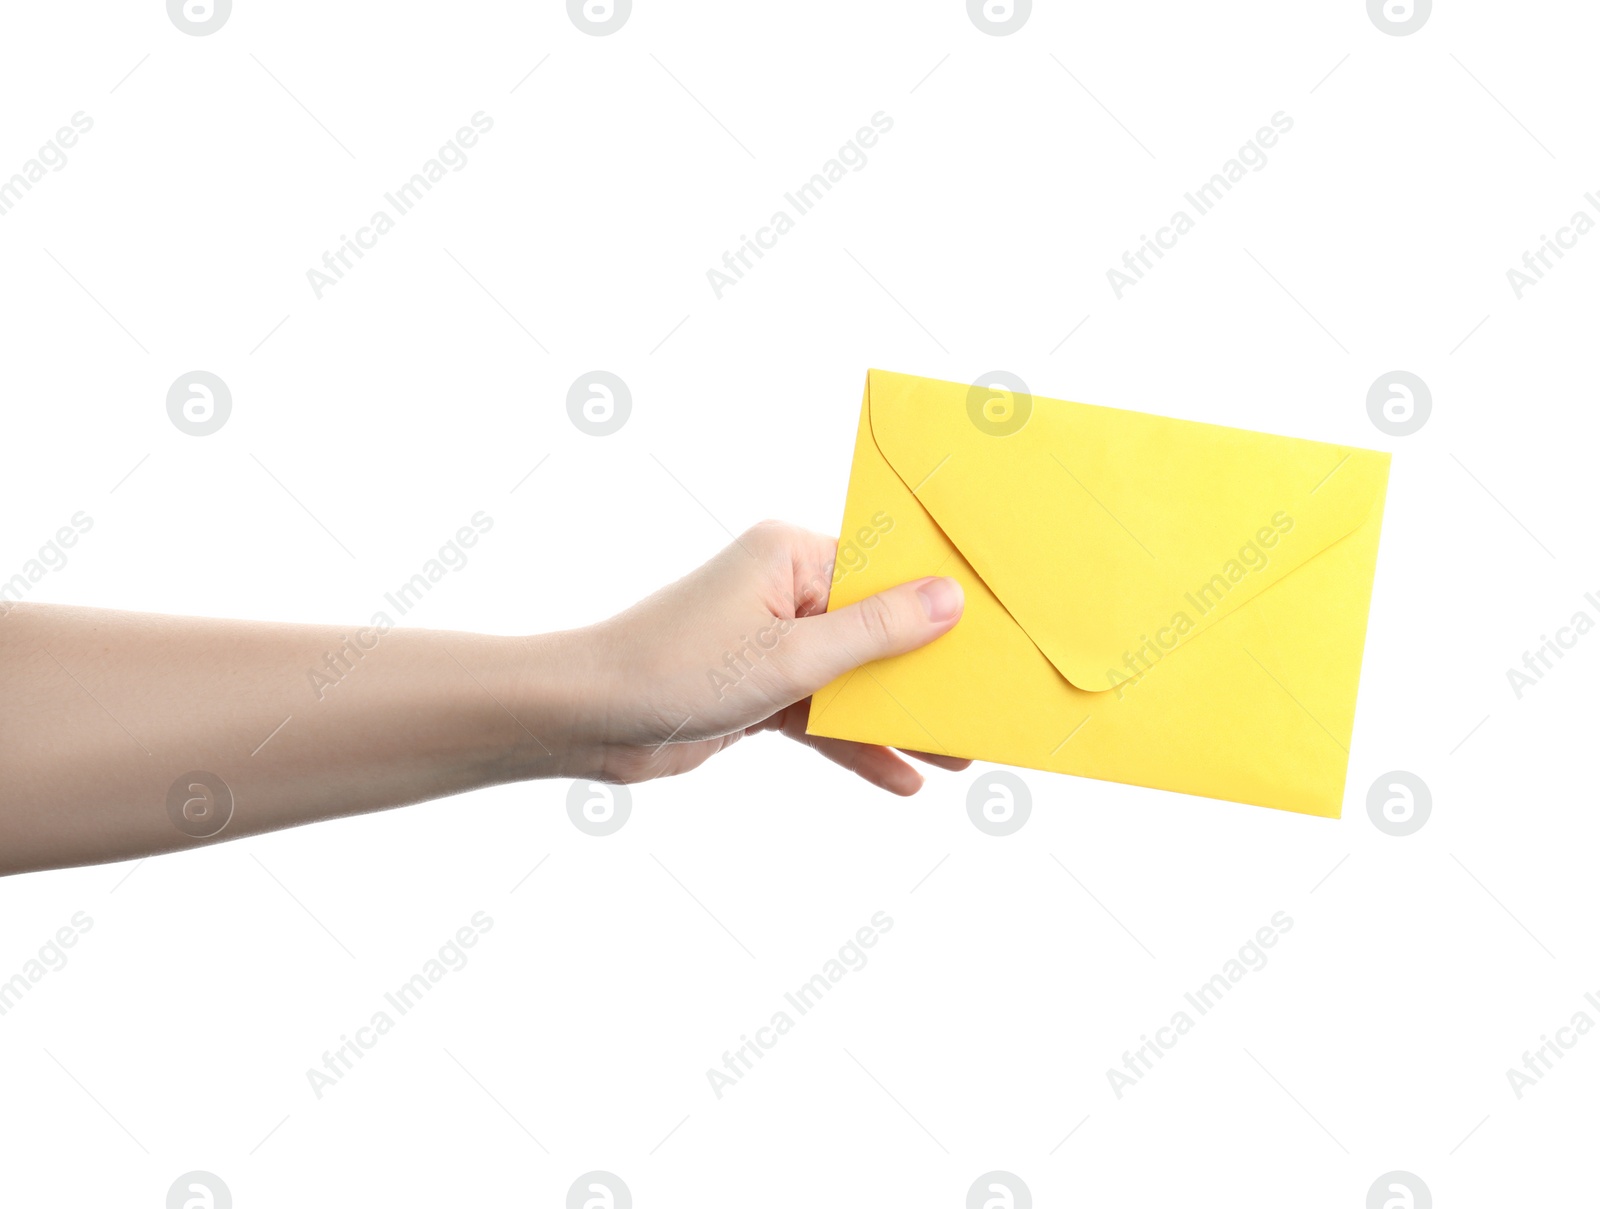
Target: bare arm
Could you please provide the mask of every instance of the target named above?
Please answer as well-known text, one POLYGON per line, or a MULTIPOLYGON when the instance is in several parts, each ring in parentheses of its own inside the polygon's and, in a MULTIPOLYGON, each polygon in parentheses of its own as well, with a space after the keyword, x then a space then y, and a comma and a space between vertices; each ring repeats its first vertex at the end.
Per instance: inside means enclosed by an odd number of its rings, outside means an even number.
MULTIPOLYGON (((950 580, 918 581, 825 616, 833 542, 771 523, 753 529, 706 566, 618 617, 584 630, 530 637, 181 618, 49 605, 13 605, 0 616, 0 873, 118 860, 444 796, 498 783, 546 776, 634 781, 686 771, 746 734, 773 728, 803 739, 808 694, 855 664, 913 649, 949 630, 959 617, 960 591, 950 580), (778 638, 770 653, 751 656, 750 636, 760 631, 778 638)), ((914 793, 922 778, 884 748, 826 740, 806 740, 831 758, 895 793, 914 793)), ((923 757, 948 768, 965 761, 923 757)))

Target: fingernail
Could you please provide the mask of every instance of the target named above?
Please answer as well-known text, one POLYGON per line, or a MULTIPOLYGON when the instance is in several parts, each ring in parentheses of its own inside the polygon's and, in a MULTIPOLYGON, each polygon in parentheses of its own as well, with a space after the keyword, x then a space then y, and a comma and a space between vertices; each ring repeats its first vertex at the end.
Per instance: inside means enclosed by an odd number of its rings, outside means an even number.
POLYGON ((964 594, 960 585, 953 578, 939 577, 928 580, 917 589, 929 621, 937 624, 951 620, 961 613, 964 601, 964 594))

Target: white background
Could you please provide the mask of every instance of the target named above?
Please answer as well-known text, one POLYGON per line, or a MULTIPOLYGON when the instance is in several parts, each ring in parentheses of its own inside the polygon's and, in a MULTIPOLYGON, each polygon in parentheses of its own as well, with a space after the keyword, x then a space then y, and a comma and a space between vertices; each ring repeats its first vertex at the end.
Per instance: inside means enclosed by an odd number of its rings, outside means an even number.
POLYGON ((775 738, 742 744, 692 777, 636 787, 628 825, 598 840, 568 821, 565 783, 534 783, 143 862, 0 881, 0 978, 10 977, 78 910, 94 927, 0 1024, 0 1203, 158 1207, 180 1172, 214 1171, 241 1205, 561 1205, 575 1176, 595 1168, 621 1175, 638 1205, 956 1205, 986 1170, 1019 1175, 1040 1205, 1360 1206, 1381 1172, 1414 1171, 1442 1206, 1572 1203, 1591 1188, 1600 1038, 1591 1033, 1519 1101, 1504 1074, 1600 990, 1593 936, 1593 635, 1518 701, 1505 672, 1600 590, 1593 540, 1593 330, 1600 235, 1585 239, 1518 301, 1505 274, 1600 188, 1592 125, 1593 6, 1444 2, 1413 36, 1380 33, 1360 2, 1039 6, 1015 35, 980 33, 958 0, 777 5, 640 1, 619 33, 588 37, 556 2, 428 5, 241 0, 215 35, 180 34, 159 2, 8 5, 0 38, 0 176, 17 170, 80 109, 95 127, 0 223, 5 422, 0 458, 0 579, 16 572, 79 509, 95 526, 31 598, 187 614, 361 623, 478 509, 496 526, 405 623, 522 634, 597 620, 686 571, 765 515, 835 532, 867 367, 966 381, 1003 367, 1041 394, 1393 451, 1395 455, 1342 822, 1029 772, 1033 816, 1008 839, 981 834, 964 805, 977 768, 898 801, 775 738), (879 910, 895 920, 870 957, 720 1101, 704 1074, 879 910), (1270 958, 1120 1100, 1105 1075, 1278 910, 1295 921, 1270 958), (305 1075, 480 909, 495 927, 435 992, 319 1101, 305 1075), (1293 132, 1119 302, 1105 275, 1280 109, 1293 132), (480 109, 494 130, 320 301, 305 274, 480 109), (880 110, 893 132, 720 301, 705 274, 880 110), (565 414, 568 384, 598 367, 630 384, 634 412, 615 436, 585 436, 565 414), (197 367, 229 383, 234 413, 215 436, 181 434, 165 414, 168 384, 197 367), (1428 382, 1435 410, 1420 433, 1391 438, 1367 418, 1368 385, 1398 367, 1428 382), (1367 787, 1394 768, 1421 776, 1435 803, 1422 831, 1392 839, 1367 818, 1367 787))

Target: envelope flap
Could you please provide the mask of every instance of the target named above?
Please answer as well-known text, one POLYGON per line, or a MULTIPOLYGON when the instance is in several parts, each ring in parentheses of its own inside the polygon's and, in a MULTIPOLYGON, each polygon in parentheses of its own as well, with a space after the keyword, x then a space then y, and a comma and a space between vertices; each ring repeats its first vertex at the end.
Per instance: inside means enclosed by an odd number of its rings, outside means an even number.
POLYGON ((866 385, 872 437, 889 464, 1057 670, 1080 690, 1107 690, 1228 615, 1362 524, 1384 489, 1388 454, 873 370, 866 385))

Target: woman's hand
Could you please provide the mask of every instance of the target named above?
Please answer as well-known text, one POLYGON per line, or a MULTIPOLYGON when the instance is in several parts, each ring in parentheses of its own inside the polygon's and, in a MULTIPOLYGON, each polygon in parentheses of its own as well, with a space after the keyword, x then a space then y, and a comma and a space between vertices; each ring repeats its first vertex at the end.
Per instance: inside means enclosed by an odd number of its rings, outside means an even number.
MULTIPOLYGON (((29 603, 0 610, 0 873, 143 856, 522 780, 565 777, 635 781, 687 771, 748 733, 779 729, 887 790, 913 794, 923 779, 886 748, 805 736, 809 694, 850 669, 933 642, 957 623, 963 601, 953 580, 924 578, 827 614, 834 542, 770 522, 756 527, 702 568, 609 621, 584 629, 519 639, 378 624, 358 629, 151 615, 29 603)), ((968 761, 922 755, 942 768, 963 769, 968 761)))
MULTIPOLYGON (((933 577, 901 585, 834 612, 826 612, 834 565, 835 541, 776 521, 753 527, 701 568, 610 620, 571 636, 590 648, 586 657, 597 671, 596 715, 582 727, 595 741, 589 777, 630 782, 686 772, 746 735, 773 729, 810 746, 879 787, 904 795, 916 792, 924 779, 886 747, 805 735, 811 693, 859 665, 910 651, 935 640, 954 627, 963 610, 963 591, 953 579, 933 577)), ((913 752, 916 757, 946 769, 963 770, 971 761, 913 752)))

